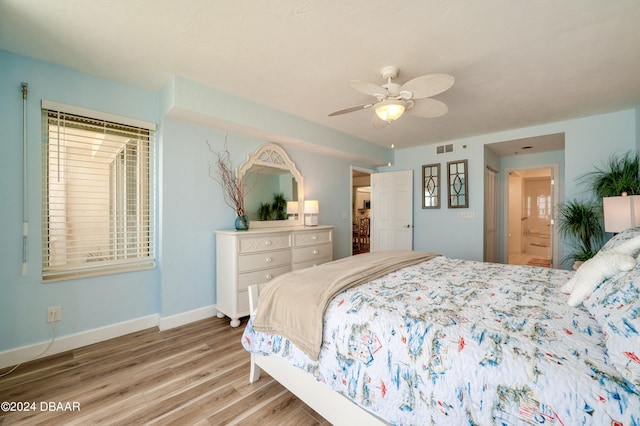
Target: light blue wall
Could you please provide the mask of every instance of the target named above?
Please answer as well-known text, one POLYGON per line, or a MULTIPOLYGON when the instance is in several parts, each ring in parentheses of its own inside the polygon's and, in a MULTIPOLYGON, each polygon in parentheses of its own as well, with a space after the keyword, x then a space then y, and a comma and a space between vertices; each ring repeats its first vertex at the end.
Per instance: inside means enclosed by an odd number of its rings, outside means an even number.
MULTIPOLYGON (((163 124, 163 141, 160 176, 161 183, 160 224, 161 233, 160 258, 162 302, 161 315, 166 316, 178 314, 215 303, 215 243, 213 230, 232 227, 235 216, 234 211, 224 203, 220 187, 208 174, 209 163, 214 159, 206 142, 216 151, 224 149, 224 133, 206 128, 167 119, 163 124)), ((234 165, 238 166, 245 156, 245 151, 259 146, 260 142, 231 137, 229 147, 234 165)))
POLYGON ((483 172, 485 163, 496 165, 497 159, 484 156, 484 145, 493 142, 560 132, 566 133, 565 172, 567 197, 577 195, 574 179, 616 149, 636 147, 638 109, 453 141, 457 151, 453 155, 436 157, 433 145, 391 152, 336 132, 176 77, 161 92, 155 93, 0 51, 0 94, 2 141, 0 147, 0 352, 50 340, 50 329, 46 321, 46 307, 58 305, 62 307, 62 320, 57 324, 59 336, 66 336, 155 314, 166 318, 215 304, 215 250, 214 229, 233 227, 234 211, 223 203, 220 187, 207 174, 211 157, 206 140, 217 150, 223 148, 225 132, 229 132, 229 147, 234 165, 238 165, 262 143, 276 141, 286 150, 304 177, 306 198, 320 200, 319 223, 334 225, 334 259, 350 255, 351 225, 350 166, 370 167, 393 160, 393 167, 382 167, 381 171, 410 168, 414 170, 415 248, 471 259, 482 259, 483 217, 483 172), (49 100, 158 123, 157 182, 158 266, 155 270, 41 284, 41 138, 40 99, 49 100), (475 214, 474 219, 458 219, 456 211, 444 207, 438 210, 422 210, 419 196, 421 164, 469 158, 470 208, 475 214), (29 215, 28 276, 21 277, 22 231, 22 103, 19 84, 29 82, 28 113, 29 215))
POLYGON ((46 310, 48 306, 61 306, 63 320, 57 323, 58 335, 67 335, 156 313, 159 307, 158 270, 153 270, 42 284, 41 279, 42 206, 41 100, 45 99, 156 123, 158 122, 159 100, 158 94, 98 78, 53 65, 0 51, 0 128, 3 132, 0 147, 0 201, 3 205, 0 209, 0 351, 50 339, 51 330, 46 322, 46 310), (29 227, 27 276, 21 276, 22 250, 22 122, 23 103, 20 90, 21 82, 28 82, 27 118, 28 158, 28 216, 29 227))
MULTIPOLYGON (((559 133, 565 133, 564 163, 561 167, 564 171, 561 192, 566 200, 586 198, 585 188, 579 184, 580 177, 605 161, 613 153, 636 149, 637 108, 618 112, 547 124, 451 141, 454 145, 455 153, 436 155, 434 146, 424 146, 396 151, 394 165, 383 170, 414 170, 414 249, 437 252, 449 256, 475 260, 483 260, 483 228, 484 206, 483 194, 485 158, 484 145, 498 142, 559 133), (446 161, 469 159, 469 209, 447 209, 446 204, 446 176, 442 182, 443 206, 439 209, 421 209, 420 193, 421 165, 440 162, 444 171, 446 161), (463 219, 458 217, 458 212, 467 210, 474 213, 474 219, 463 219)), ((527 157, 521 163, 555 161, 561 157, 527 157)), ((507 160, 507 164, 520 164, 522 160, 507 160)), ((506 178, 502 173, 500 179, 502 188, 506 178)), ((563 258, 564 241, 561 245, 560 257, 563 258)))
POLYGON ((450 141, 454 146, 454 153, 436 155, 434 145, 427 145, 409 149, 397 150, 393 166, 383 169, 396 170, 413 169, 414 185, 414 223, 413 234, 415 250, 436 252, 448 256, 469 259, 482 260, 483 224, 482 200, 484 191, 484 145, 477 143, 473 144, 465 141, 450 141), (468 159, 468 177, 469 209, 458 208, 454 209, 447 208, 447 189, 446 162, 468 159), (422 165, 441 163, 441 207, 437 209, 422 209, 421 191, 422 165), (473 212, 474 219, 459 219, 460 212, 473 212))
POLYGON ((180 77, 173 77, 163 92, 162 107, 166 117, 187 119, 238 134, 244 134, 260 139, 283 144, 295 144, 311 151, 328 154, 374 165, 386 164, 391 160, 392 154, 388 148, 382 147, 277 110, 270 109, 256 103, 180 77))
MULTIPOLYGON (((209 163, 214 159, 206 142, 216 151, 224 150, 225 133, 217 130, 173 120, 164 120, 163 125, 163 155, 161 161, 161 268, 162 316, 171 316, 215 303, 215 229, 232 229, 235 216, 234 211, 224 203, 220 185, 208 176, 209 163)), ((305 199, 319 199, 319 223, 334 225, 334 258, 348 257, 351 241, 351 228, 344 214, 348 216, 350 201, 349 177, 351 161, 310 152, 294 145, 283 145, 304 178, 305 199)), ((234 168, 240 164, 265 141, 229 133, 227 145, 234 168)))
POLYGON ((334 237, 333 253, 335 259, 351 256, 352 238, 352 228, 350 220, 351 200, 351 191, 350 184, 351 174, 350 165, 365 167, 364 164, 354 162, 346 159, 327 156, 312 152, 300 147, 286 145, 285 148, 295 162, 298 169, 304 178, 304 189, 305 199, 315 199, 319 201, 319 223, 334 225, 334 237))
POLYGON ((232 228, 234 219, 234 211, 224 204, 220 186, 208 176, 208 165, 212 158, 206 144, 207 140, 215 152, 224 149, 225 134, 228 134, 228 146, 234 167, 240 164, 263 143, 276 142, 284 148, 304 178, 304 194, 306 199, 318 199, 320 208, 319 223, 334 226, 334 259, 350 255, 351 244, 350 205, 350 165, 384 164, 393 156, 389 150, 289 115, 179 77, 173 77, 162 92, 161 107, 165 115, 160 177, 161 183, 161 225, 162 239, 161 262, 162 316, 168 316, 195 309, 215 302, 215 246, 213 236, 213 230, 232 228))
POLYGON ((334 258, 350 255, 351 228, 348 222, 350 204, 350 165, 367 166, 360 158, 377 163, 387 162, 391 157, 391 151, 304 121, 178 78, 179 84, 173 79, 162 92, 154 93, 9 53, 0 50, 0 128, 4 131, 0 148, 1 208, 0 213, 0 352, 50 340, 51 330, 46 322, 46 307, 61 305, 63 320, 56 324, 59 338, 155 314, 164 318, 215 305, 215 249, 214 230, 233 228, 235 212, 224 203, 220 186, 208 176, 209 163, 213 158, 206 141, 216 150, 223 150, 225 134, 229 132, 228 147, 236 167, 262 144, 276 140, 283 146, 304 176, 306 197, 320 200, 319 223, 334 225, 334 258), (154 270, 41 284, 41 136, 40 99, 53 101, 157 123, 157 197, 158 265, 154 270), (22 81, 29 83, 28 109, 29 213, 29 268, 27 277, 21 277, 22 229, 22 103, 20 85, 22 81), (255 128, 251 129, 246 117, 253 117, 255 128), (162 116, 169 110, 176 119, 162 116), (228 108, 230 99, 237 108, 228 108))

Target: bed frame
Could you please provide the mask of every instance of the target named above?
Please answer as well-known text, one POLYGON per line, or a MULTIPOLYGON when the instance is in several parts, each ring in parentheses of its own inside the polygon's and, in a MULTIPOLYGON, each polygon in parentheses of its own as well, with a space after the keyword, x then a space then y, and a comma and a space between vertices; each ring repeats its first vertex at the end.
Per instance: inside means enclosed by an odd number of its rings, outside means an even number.
MULTIPOLYGON (((263 370, 327 420, 334 425, 340 425, 351 426, 355 424, 378 425, 388 425, 388 423, 371 413, 363 409, 350 400, 317 380, 300 369, 291 365, 285 359, 275 356, 251 354, 251 365, 249 381, 253 383, 258 380, 261 372, 263 370)), ((259 293, 264 284, 249 286, 248 290, 250 310, 252 316, 257 306, 259 293)))

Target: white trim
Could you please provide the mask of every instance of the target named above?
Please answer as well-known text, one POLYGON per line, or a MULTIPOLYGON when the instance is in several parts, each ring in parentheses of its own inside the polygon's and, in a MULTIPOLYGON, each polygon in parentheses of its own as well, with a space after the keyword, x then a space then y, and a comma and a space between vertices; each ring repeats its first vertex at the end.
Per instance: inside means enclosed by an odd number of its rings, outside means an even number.
POLYGON ((204 307, 170 316, 164 317, 160 317, 158 324, 159 330, 162 331, 181 326, 189 323, 216 316, 217 312, 218 312, 214 305, 210 305, 204 307))
POLYGON ((252 354, 252 362, 298 397, 332 424, 338 426, 365 425, 369 426, 380 425, 388 425, 388 423, 374 414, 362 408, 341 394, 333 390, 327 385, 318 381, 311 375, 275 355, 264 355, 252 354))
POLYGON ((503 186, 503 191, 502 196, 504 200, 503 206, 502 241, 497 244, 502 244, 502 263, 508 264, 509 248, 509 243, 508 239, 509 231, 509 173, 513 172, 526 170, 547 169, 551 169, 551 177, 550 175, 552 189, 551 194, 552 198, 551 202, 552 208, 552 224, 550 233, 551 251, 551 268, 558 268, 562 266, 560 257, 558 216, 558 212, 556 206, 562 202, 560 199, 558 179, 559 175, 559 164, 555 163, 550 164, 530 165, 519 167, 510 167, 504 169, 503 186))
MULTIPOLYGON (((155 314, 131 320, 122 322, 56 338, 49 350, 38 358, 44 357, 114 338, 156 326, 159 318, 158 314, 155 314)), ((26 362, 36 359, 35 356, 43 351, 49 345, 50 340, 40 343, 0 352, 0 368, 15 365, 19 363, 26 362)))
POLYGON ((70 114, 102 120, 137 127, 148 129, 154 131, 156 130, 156 125, 157 124, 136 119, 84 108, 60 103, 53 101, 42 99, 41 107, 44 109, 58 111, 70 114))
POLYGON ((6 367, 48 356, 121 336, 157 326, 160 331, 166 330, 215 316, 217 312, 214 305, 208 306, 166 317, 160 317, 158 313, 135 319, 84 331, 74 334, 56 337, 50 349, 45 353, 41 354, 44 349, 49 345, 50 339, 44 342, 0 352, 0 368, 6 367))

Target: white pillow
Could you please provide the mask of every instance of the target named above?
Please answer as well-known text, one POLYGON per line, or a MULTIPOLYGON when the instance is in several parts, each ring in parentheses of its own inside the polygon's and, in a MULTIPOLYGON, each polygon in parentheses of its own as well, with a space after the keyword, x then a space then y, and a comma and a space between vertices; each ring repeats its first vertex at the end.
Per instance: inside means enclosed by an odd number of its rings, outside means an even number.
POLYGON ((640 235, 639 235, 627 240, 611 249, 606 252, 613 253, 620 253, 636 257, 640 251, 640 235))
POLYGON ((570 280, 561 287, 561 292, 570 293, 567 303, 571 306, 578 306, 587 298, 600 283, 609 278, 622 271, 630 271, 636 266, 636 259, 629 254, 618 252, 617 248, 607 252, 600 252, 595 256, 587 261, 579 267, 570 280))

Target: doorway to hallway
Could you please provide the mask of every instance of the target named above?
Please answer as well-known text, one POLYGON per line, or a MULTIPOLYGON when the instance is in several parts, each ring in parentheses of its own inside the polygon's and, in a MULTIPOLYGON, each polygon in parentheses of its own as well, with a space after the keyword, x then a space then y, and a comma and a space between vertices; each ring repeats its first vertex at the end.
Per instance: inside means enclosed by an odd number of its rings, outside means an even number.
POLYGON ((371 243, 370 232, 372 215, 371 204, 371 174, 375 171, 356 167, 351 167, 351 194, 352 204, 351 208, 352 230, 352 255, 370 252, 371 243))

